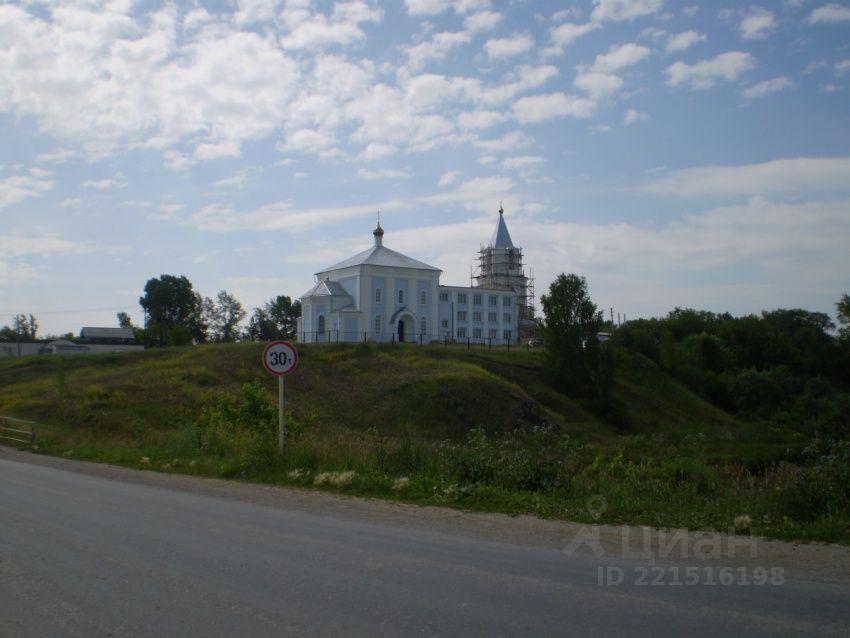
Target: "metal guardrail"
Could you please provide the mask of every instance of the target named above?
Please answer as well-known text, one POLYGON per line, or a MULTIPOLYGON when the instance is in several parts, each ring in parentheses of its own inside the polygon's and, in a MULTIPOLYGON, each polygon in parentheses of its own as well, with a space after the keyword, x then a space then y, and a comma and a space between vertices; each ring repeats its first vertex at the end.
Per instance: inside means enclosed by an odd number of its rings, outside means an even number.
POLYGON ((25 444, 34 445, 36 438, 36 423, 33 421, 28 421, 6 416, 0 416, 0 443, 5 441, 25 444))

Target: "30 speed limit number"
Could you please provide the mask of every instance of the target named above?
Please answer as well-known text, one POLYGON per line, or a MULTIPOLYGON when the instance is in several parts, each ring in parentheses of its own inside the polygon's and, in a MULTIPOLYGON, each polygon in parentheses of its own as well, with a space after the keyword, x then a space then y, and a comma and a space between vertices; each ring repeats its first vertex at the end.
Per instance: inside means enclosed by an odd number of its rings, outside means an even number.
POLYGON ((290 343, 286 341, 273 341, 267 345, 263 352, 262 360, 264 368, 271 374, 277 376, 284 376, 289 374, 294 371, 298 363, 298 353, 295 347, 290 343))

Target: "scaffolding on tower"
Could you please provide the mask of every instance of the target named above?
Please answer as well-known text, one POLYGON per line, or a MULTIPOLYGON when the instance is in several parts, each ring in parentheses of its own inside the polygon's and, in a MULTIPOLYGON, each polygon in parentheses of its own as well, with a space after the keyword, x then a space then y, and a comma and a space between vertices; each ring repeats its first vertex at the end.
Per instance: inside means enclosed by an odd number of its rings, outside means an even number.
POLYGON ((535 335, 534 308, 535 296, 533 270, 528 277, 524 270, 522 249, 512 246, 481 245, 477 264, 472 273, 472 286, 481 288, 514 291, 517 295, 520 334, 521 338, 535 335))

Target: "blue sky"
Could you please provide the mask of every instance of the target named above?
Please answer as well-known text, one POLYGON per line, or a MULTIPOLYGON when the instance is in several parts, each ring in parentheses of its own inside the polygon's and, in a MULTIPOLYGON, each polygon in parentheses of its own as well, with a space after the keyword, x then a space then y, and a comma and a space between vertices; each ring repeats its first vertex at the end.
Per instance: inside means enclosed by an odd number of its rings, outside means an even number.
POLYGON ((465 285, 480 245, 490 239, 501 201, 514 242, 523 247, 539 296, 560 271, 585 275, 595 303, 633 317, 662 315, 677 305, 743 314, 784 306, 830 312, 850 282, 850 2, 792 0, 748 3, 657 0, 528 1, 462 0, 349 1, 265 0, 176 3, 85 0, 0 4, 0 325, 19 312, 37 314, 43 333, 77 332, 82 325, 115 325, 115 312, 127 311, 141 324, 138 298, 147 279, 165 273, 186 275, 204 296, 231 291, 248 310, 281 293, 297 297, 311 287, 314 272, 368 247, 379 209, 387 246, 443 269, 445 284, 465 285))

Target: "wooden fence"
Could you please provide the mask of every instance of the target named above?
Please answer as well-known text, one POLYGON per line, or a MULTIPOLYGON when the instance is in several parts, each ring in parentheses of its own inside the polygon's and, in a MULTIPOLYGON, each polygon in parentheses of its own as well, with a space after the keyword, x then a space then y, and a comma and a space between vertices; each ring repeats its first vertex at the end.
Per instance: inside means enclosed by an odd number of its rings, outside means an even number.
POLYGON ((28 421, 6 416, 0 416, 0 444, 15 444, 34 445, 36 438, 36 423, 32 421, 28 421))

